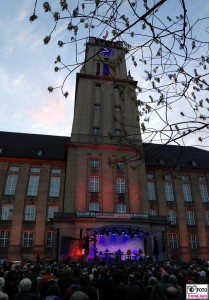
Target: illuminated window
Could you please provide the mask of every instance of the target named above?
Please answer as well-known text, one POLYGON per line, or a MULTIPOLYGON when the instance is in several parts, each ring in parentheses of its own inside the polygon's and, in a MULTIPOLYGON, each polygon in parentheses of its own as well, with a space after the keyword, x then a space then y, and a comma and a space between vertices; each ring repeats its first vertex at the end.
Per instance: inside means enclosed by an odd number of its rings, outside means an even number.
POLYGON ((97 176, 91 176, 89 180, 89 192, 94 192, 92 193, 96 192, 99 192, 99 177, 97 176))
POLYGON ((33 246, 34 233, 30 231, 25 231, 27 232, 23 232, 23 241, 22 246, 26 248, 30 247, 34 247, 33 246))
POLYGON ((151 201, 156 201, 156 196, 155 187, 155 183, 152 181, 148 181, 147 184, 148 196, 148 200, 151 201))
POLYGON ((48 219, 48 220, 54 217, 54 213, 57 213, 58 211, 58 206, 48 206, 48 217, 47 215, 48 219))
POLYGON ((7 247, 9 246, 10 232, 10 231, 5 230, 1 230, 0 233, 0 247, 7 247))
POLYGON ((89 211, 94 211, 98 212, 99 210, 99 203, 97 202, 90 202, 89 205, 89 211))
POLYGON ((195 219, 195 215, 194 211, 188 210, 187 212, 186 210, 186 215, 187 225, 192 226, 194 226, 196 223, 195 219))
POLYGON ((126 193, 126 183, 125 178, 116 178, 116 182, 115 183, 116 193, 122 194, 126 193))
POLYGON ((118 203, 116 208, 116 212, 119 213, 126 213, 127 209, 127 205, 124 203, 118 203))
POLYGON ((192 197, 190 184, 188 183, 183 183, 182 186, 183 194, 185 203, 186 202, 192 202, 192 197))
POLYGON ((179 248, 178 235, 176 234, 169 234, 169 244, 171 249, 177 249, 179 248))
POLYGON ((5 195, 15 195, 16 191, 17 182, 18 178, 18 175, 8 175, 5 189, 5 195))
POLYGON ((168 210, 168 221, 169 221, 171 225, 176 225, 177 221, 176 216, 176 212, 173 210, 168 210))
POLYGON ((53 231, 48 231, 46 234, 46 246, 47 248, 51 248, 53 245, 53 231))
POLYGON ((40 176, 36 175, 30 175, 28 186, 27 195, 30 196, 37 196, 38 193, 39 183, 40 176))
POLYGON ((3 205, 2 207, 1 220, 12 220, 13 205, 5 204, 7 205, 3 205))
POLYGON ((109 76, 109 68, 108 64, 103 64, 103 75, 105 76, 109 76))
POLYGON ((25 221, 35 221, 36 215, 36 206, 34 205, 26 205, 25 208, 25 221))
POLYGON ((189 248, 192 249, 197 249, 197 242, 196 235, 194 234, 189 234, 188 237, 189 248))

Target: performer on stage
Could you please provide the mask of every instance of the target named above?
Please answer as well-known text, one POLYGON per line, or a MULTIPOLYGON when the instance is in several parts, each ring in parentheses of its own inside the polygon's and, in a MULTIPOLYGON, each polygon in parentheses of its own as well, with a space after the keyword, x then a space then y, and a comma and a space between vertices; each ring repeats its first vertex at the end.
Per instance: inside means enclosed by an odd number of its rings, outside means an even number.
POLYGON ((138 252, 139 258, 137 259, 141 261, 142 259, 143 261, 142 253, 143 255, 143 252, 141 248, 139 248, 138 252))
POLYGON ((109 253, 109 249, 107 247, 104 252, 106 260, 107 258, 108 260, 109 253))
POLYGON ((121 261, 121 257, 123 253, 121 250, 122 249, 118 249, 116 253, 116 259, 119 261, 121 261))
POLYGON ((127 259, 130 260, 131 260, 131 257, 132 253, 130 248, 129 248, 126 253, 127 255, 127 259))

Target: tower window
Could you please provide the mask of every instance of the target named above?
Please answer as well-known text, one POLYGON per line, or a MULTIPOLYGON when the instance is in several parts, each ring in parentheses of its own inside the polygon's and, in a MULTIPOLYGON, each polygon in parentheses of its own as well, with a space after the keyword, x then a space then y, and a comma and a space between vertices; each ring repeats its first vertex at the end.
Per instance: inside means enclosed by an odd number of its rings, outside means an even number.
POLYGON ((115 106, 115 112, 120 112, 121 109, 120 106, 115 106))
POLYGON ((95 127, 94 126, 92 131, 94 132, 92 132, 94 136, 95 135, 99 135, 99 128, 95 127))
POLYGON ((106 64, 104 64, 103 67, 103 74, 104 76, 108 76, 109 74, 109 66, 106 64))
POLYGON ((100 104, 94 104, 95 111, 96 110, 100 110, 101 107, 100 104))
POLYGON ((96 66, 96 75, 99 76, 100 74, 100 63, 98 62, 96 66))

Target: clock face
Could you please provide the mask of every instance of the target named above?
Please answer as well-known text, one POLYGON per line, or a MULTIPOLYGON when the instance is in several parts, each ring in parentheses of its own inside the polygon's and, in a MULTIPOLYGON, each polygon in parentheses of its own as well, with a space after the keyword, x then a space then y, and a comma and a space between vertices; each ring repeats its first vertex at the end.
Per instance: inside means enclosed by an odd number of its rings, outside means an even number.
POLYGON ((101 48, 99 51, 100 54, 101 52, 103 56, 110 56, 114 55, 114 50, 110 48, 101 48))

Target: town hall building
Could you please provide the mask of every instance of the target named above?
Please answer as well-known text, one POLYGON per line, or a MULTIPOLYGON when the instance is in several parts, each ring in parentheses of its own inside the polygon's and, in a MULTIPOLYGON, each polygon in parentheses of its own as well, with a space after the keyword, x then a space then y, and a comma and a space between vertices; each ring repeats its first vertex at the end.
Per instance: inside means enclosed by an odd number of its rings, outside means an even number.
POLYGON ((85 62, 77 76, 76 82, 74 116, 71 136, 67 137, 20 133, 0 132, 0 259, 16 260, 34 259, 38 253, 41 258, 55 258, 59 260, 69 259, 73 261, 88 260, 166 260, 175 258, 187 261, 198 256, 209 260, 209 195, 208 191, 209 169, 209 152, 197 148, 143 143, 140 130, 136 93, 137 83, 126 69, 125 52, 122 42, 112 42, 90 37, 86 45, 86 53, 85 62))

